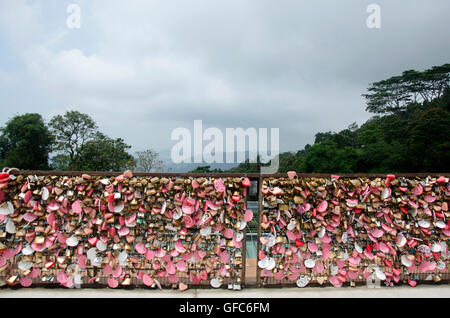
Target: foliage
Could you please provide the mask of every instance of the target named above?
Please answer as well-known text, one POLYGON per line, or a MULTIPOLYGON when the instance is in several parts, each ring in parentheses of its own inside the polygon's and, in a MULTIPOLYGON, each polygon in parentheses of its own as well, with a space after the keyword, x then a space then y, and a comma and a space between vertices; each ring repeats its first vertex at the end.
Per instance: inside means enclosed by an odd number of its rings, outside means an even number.
POLYGON ((127 152, 131 147, 125 143, 123 139, 119 138, 115 139, 110 138, 99 131, 95 121, 88 114, 84 114, 77 111, 69 111, 62 115, 53 116, 49 124, 54 137, 55 142, 52 149, 57 153, 51 160, 51 165, 52 169, 67 170, 106 171, 120 171, 126 168, 136 168, 136 162, 132 155, 127 152))
POLYGON ((441 66, 435 66, 428 70, 421 72, 410 70, 406 71, 400 76, 395 76, 388 79, 373 83, 368 89, 369 93, 363 95, 367 101, 367 106, 366 110, 373 113, 390 113, 405 110, 410 103, 427 102, 440 97, 444 94, 445 90, 449 88, 450 80, 450 64, 445 64, 441 66))
POLYGON ((0 143, 0 160, 3 166, 15 167, 21 169, 39 170, 48 169, 48 159, 52 141, 52 137, 40 114, 32 113, 28 113, 23 115, 17 116, 9 120, 4 128, 1 128, 0 143))
POLYGON ((159 155, 157 152, 152 149, 146 149, 148 150, 140 151, 136 152, 136 158, 135 156, 136 166, 136 171, 141 172, 145 172, 160 171, 162 168, 163 163, 162 161, 158 159, 159 155))
POLYGON ((110 138, 99 132, 97 132, 92 139, 84 144, 79 154, 78 164, 79 170, 90 171, 122 171, 122 170, 135 167, 136 163, 132 155, 131 155, 126 151, 132 147, 125 143, 123 139, 119 138, 115 139, 110 138))
POLYGON ((437 108, 432 108, 422 113, 417 120, 413 121, 408 128, 409 146, 407 149, 411 165, 411 170, 424 171, 448 171, 450 160, 450 143, 449 139, 450 133, 450 114, 448 110, 437 108))
POLYGON ((50 128, 55 140, 55 142, 53 146, 54 150, 69 156, 69 165, 67 168, 70 170, 77 170, 81 169, 80 162, 80 156, 81 150, 88 141, 92 140, 97 132, 97 126, 93 119, 89 115, 81 113, 77 111, 68 111, 63 115, 57 115, 52 118, 49 124, 50 128))

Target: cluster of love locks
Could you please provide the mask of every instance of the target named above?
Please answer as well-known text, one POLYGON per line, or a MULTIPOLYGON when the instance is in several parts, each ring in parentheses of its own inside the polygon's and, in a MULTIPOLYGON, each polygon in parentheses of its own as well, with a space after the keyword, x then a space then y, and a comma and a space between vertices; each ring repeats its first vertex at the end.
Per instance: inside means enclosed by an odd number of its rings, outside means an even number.
MULTIPOLYGON (((70 173, 66 174, 27 174, 14 170, 0 172, 0 285, 19 285, 25 287, 46 283, 70 287, 99 285, 114 288, 125 286, 171 287, 184 290, 191 286, 201 286, 241 288, 245 261, 244 248, 247 224, 253 219, 253 212, 247 208, 247 195, 251 182, 246 176, 179 176, 162 174, 158 176, 134 176, 130 170, 119 175, 70 173)), ((304 286, 311 285, 355 286, 356 282, 381 281, 388 285, 407 283, 414 287, 420 279, 440 282, 449 269, 448 246, 450 232, 449 210, 450 186, 448 177, 405 177, 390 175, 383 177, 300 177, 294 171, 285 176, 263 176, 259 191, 261 199, 259 222, 260 232, 257 255, 258 286, 275 284, 304 286)))
POLYGON ((449 180, 445 177, 398 177, 388 174, 386 178, 350 178, 333 175, 327 178, 298 177, 295 172, 289 172, 287 177, 265 177, 262 186, 263 204, 261 216, 261 232, 258 256, 259 283, 263 286, 273 284, 295 284, 300 287, 313 284, 340 287, 346 284, 354 286, 356 282, 376 281, 391 285, 404 282, 414 287, 420 279, 439 282, 448 270, 449 261, 448 246, 450 231, 450 214, 448 209, 450 194, 449 180))
POLYGON ((246 225, 253 217, 253 211, 246 209, 246 194, 251 181, 244 177, 230 177, 216 178, 210 177, 134 176, 130 171, 114 176, 81 174, 75 175, 28 175, 12 170, 0 173, 0 282, 4 285, 29 287, 34 283, 46 283, 59 284, 66 287, 89 286, 100 284, 114 288, 120 286, 137 285, 153 287, 169 286, 183 290, 191 286, 208 284, 216 288, 230 284, 236 289, 240 289, 243 264, 242 246, 244 241, 246 225))

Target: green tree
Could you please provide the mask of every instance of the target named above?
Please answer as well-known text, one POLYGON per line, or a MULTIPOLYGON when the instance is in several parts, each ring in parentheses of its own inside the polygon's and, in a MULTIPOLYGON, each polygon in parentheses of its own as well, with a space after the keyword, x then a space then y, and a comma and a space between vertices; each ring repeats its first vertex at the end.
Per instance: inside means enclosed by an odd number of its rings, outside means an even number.
POLYGON ((334 132, 328 131, 330 132, 319 132, 315 134, 315 138, 314 143, 316 144, 324 142, 329 140, 333 140, 334 132))
POLYGON ((408 136, 409 140, 407 157, 410 162, 413 169, 417 171, 438 172, 447 172, 450 161, 450 143, 449 139, 450 133, 450 112, 444 109, 438 108, 433 108, 426 111, 415 121, 410 124, 408 131, 408 136))
POLYGON ((293 170, 297 170, 295 168, 295 162, 296 158, 297 158, 295 154, 291 152, 284 152, 286 153, 281 153, 279 156, 279 167, 280 165, 279 171, 280 173, 289 171, 293 170))
POLYGON ((16 167, 20 169, 29 169, 33 170, 40 169, 48 169, 48 160, 52 142, 52 137, 40 114, 32 113, 16 116, 7 122, 5 127, 1 128, 0 143, 0 156, 3 166, 16 167))
POLYGON ((357 152, 359 157, 358 160, 356 172, 393 172, 391 171, 402 172, 408 170, 406 161, 405 161, 406 133, 403 131, 407 129, 407 120, 403 120, 397 115, 388 115, 390 116, 375 117, 368 121, 363 125, 358 133, 358 139, 357 152))
POLYGON ((119 138, 115 139, 110 138, 99 132, 97 132, 92 139, 86 142, 80 150, 78 160, 78 169, 86 171, 121 171, 125 169, 133 168, 137 165, 133 156, 126 151, 132 147, 125 143, 123 139, 119 138))
POLYGON ((367 106, 366 110, 373 113, 393 113, 405 110, 410 103, 425 102, 429 102, 434 99, 441 97, 449 87, 450 83, 450 64, 445 64, 441 66, 435 66, 430 69, 420 72, 413 70, 404 71, 401 76, 394 76, 388 79, 372 83, 368 89, 369 94, 363 94, 367 102, 367 106))
POLYGON ((98 126, 89 115, 81 113, 77 111, 68 111, 63 115, 57 115, 52 118, 49 124, 52 133, 55 139, 54 150, 61 153, 69 156, 69 163, 68 170, 80 170, 80 154, 85 144, 96 136, 98 126))
POLYGON ((404 85, 404 79, 400 76, 395 76, 388 79, 373 83, 371 85, 367 90, 371 93, 362 95, 367 99, 367 111, 375 113, 388 113, 403 110, 407 104, 411 101, 407 85, 404 85))
POLYGON ((335 141, 328 140, 321 143, 315 144, 308 149, 299 167, 299 172, 314 173, 349 173, 353 172, 356 165, 357 157, 355 150, 348 147, 342 150, 335 141))

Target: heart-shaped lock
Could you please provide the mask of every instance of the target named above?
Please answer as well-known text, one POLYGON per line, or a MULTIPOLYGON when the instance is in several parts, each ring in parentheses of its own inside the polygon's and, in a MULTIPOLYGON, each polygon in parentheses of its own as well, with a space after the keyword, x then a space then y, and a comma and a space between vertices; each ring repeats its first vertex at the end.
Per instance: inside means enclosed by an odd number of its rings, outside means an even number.
POLYGON ((97 237, 92 237, 88 239, 88 241, 91 246, 95 246, 98 240, 97 237))

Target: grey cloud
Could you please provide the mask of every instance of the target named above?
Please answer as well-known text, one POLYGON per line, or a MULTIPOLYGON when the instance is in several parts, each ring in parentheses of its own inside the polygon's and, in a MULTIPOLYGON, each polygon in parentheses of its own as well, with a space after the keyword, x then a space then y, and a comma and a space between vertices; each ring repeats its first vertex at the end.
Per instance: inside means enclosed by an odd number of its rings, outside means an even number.
MULTIPOLYGON (((448 62, 450 43, 443 38, 450 28, 450 3, 444 0, 429 2, 419 0, 337 1, 150 1, 136 0, 132 2, 96 0, 91 2, 81 1, 83 24, 81 30, 62 32, 45 21, 60 19, 55 9, 47 16, 42 3, 33 1, 27 24, 21 28, 23 36, 30 44, 25 51, 17 51, 17 56, 23 56, 21 80, 13 89, 0 88, 0 97, 17 106, 14 111, 23 112, 30 110, 33 100, 39 103, 39 111, 49 118, 56 113, 75 108, 90 114, 106 133, 114 137, 122 137, 137 150, 149 147, 167 151, 171 149, 170 132, 177 127, 192 127, 194 119, 203 119, 204 125, 224 129, 228 127, 280 128, 281 150, 297 150, 314 141, 314 134, 320 131, 342 130, 355 121, 360 125, 372 115, 365 112, 363 94, 369 83, 395 75, 407 69, 423 69, 448 62), (367 5, 374 2, 380 4, 382 11, 382 29, 370 30, 365 26, 367 5), (30 40, 33 31, 28 27, 39 22, 37 41, 30 40), (21 86, 30 96, 17 96, 21 86), (47 44, 43 38, 55 38, 54 45, 47 44)), ((0 34, 14 30, 14 24, 0 24, 0 34)), ((11 109, 1 109, 1 117, 11 116, 11 109)), ((2 37, 0 44, 9 45, 2 37)))

